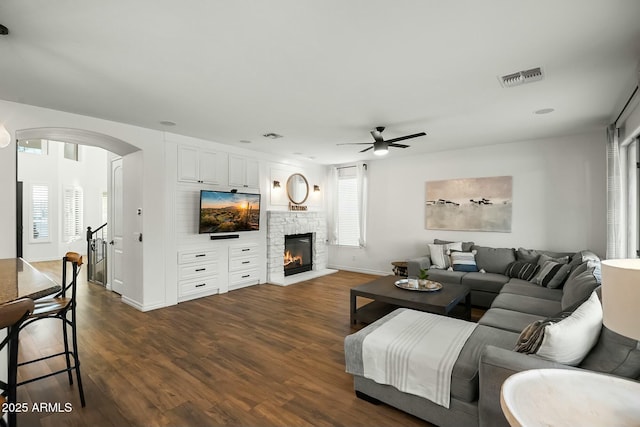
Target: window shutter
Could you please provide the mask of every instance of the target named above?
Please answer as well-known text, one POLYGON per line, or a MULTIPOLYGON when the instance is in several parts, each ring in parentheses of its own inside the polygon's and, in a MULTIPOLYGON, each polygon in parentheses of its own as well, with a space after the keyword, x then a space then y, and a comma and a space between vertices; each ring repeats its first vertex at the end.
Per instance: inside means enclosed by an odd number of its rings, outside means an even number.
POLYGON ((32 221, 31 234, 32 240, 49 240, 49 203, 48 186, 44 185, 32 185, 31 204, 31 215, 32 221))
POLYGON ((81 188, 77 187, 66 187, 63 191, 63 241, 68 242, 82 238, 83 201, 83 193, 81 188))
POLYGON ((358 201, 356 167, 346 167, 338 169, 338 219, 337 223, 338 235, 338 245, 351 246, 359 246, 359 224, 358 201))

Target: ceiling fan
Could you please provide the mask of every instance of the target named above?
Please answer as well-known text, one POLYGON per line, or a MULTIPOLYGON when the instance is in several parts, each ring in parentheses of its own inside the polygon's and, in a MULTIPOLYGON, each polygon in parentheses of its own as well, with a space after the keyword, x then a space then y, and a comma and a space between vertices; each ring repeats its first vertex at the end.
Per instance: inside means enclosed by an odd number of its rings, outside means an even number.
POLYGON ((339 145, 372 145, 369 147, 360 151, 361 153, 373 149, 376 155, 386 155, 389 147, 404 148, 408 148, 410 145, 398 144, 396 142, 427 135, 424 132, 408 135, 388 140, 384 140, 381 133, 385 130, 385 126, 379 126, 370 132, 374 139, 374 142, 370 143, 348 143, 336 144, 339 145))

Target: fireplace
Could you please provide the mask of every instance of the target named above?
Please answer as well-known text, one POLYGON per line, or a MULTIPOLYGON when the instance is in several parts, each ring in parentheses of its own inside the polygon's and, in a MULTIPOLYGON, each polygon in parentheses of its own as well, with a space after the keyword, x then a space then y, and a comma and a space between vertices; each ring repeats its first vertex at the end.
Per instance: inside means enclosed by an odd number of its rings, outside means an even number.
POLYGON ((312 258, 313 260, 313 233, 307 233, 303 234, 285 235, 284 260, 284 275, 288 276, 312 270, 313 266, 312 258))

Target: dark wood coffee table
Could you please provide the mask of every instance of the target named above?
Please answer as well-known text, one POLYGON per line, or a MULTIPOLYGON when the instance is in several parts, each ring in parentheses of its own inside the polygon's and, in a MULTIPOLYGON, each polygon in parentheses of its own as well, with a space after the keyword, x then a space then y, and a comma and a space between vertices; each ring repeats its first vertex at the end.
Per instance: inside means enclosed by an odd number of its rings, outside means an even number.
POLYGON ((442 283, 443 287, 440 291, 430 292, 407 290, 396 287, 393 282, 399 280, 399 276, 385 276, 370 282, 350 289, 350 316, 351 324, 355 324, 359 321, 366 323, 371 323, 398 308, 408 308, 438 314, 462 318, 467 320, 471 320, 471 309, 470 290, 468 286, 450 283, 442 283), (357 309, 357 297, 369 298, 373 301, 357 309))

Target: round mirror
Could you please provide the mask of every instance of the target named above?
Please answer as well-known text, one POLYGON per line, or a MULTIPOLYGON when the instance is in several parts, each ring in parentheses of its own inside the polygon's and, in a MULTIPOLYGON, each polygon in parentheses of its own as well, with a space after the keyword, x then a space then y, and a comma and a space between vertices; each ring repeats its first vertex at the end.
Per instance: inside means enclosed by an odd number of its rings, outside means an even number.
POLYGON ((305 202, 308 196, 309 190, 309 186, 307 181, 305 177, 301 174, 295 173, 288 178, 286 186, 287 190, 287 194, 290 201, 295 204, 301 204, 305 202))

